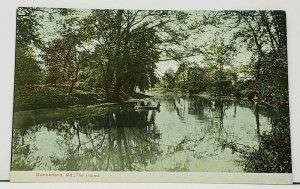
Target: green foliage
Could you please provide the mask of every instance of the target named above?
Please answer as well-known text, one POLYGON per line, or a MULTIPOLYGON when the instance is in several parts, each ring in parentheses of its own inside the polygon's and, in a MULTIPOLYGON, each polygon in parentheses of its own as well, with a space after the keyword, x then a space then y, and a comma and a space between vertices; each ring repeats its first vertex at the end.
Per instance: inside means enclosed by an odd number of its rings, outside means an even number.
POLYGON ((31 154, 33 150, 31 149, 29 144, 25 145, 18 145, 17 142, 14 142, 13 151, 14 154, 12 158, 12 163, 11 170, 17 170, 30 171, 34 169, 35 167, 41 163, 41 158, 37 158, 33 161, 28 158, 31 154))
POLYGON ((20 7, 17 11, 17 15, 16 40, 16 51, 15 55, 16 59, 15 58, 16 63, 15 70, 15 85, 22 85, 35 84, 40 83, 42 78, 41 71, 40 66, 39 68, 39 63, 33 55, 33 45, 40 45, 40 38, 37 31, 39 26, 38 19, 38 14, 39 8, 28 8, 20 7))
POLYGON ((244 168, 246 172, 267 173, 292 173, 291 154, 290 136, 289 127, 289 116, 285 116, 280 119, 275 121, 273 125, 273 129, 270 133, 266 133, 262 134, 259 149, 252 151, 242 153, 242 155, 245 160, 244 164, 244 168))
POLYGON ((64 36, 63 39, 57 39, 48 44, 48 48, 44 49, 45 53, 44 60, 46 64, 46 73, 47 77, 46 82, 48 84, 58 84, 68 82, 70 82, 72 77, 74 77, 75 72, 76 68, 76 54, 74 42, 74 37, 72 36, 64 36))
MULTIPOLYGON (((202 93, 204 92, 219 96, 225 96, 248 97, 251 99, 255 96, 259 99, 279 105, 288 103, 288 80, 286 38, 286 19, 285 12, 281 11, 225 11, 220 14, 212 16, 210 15, 214 13, 203 13, 205 20, 196 21, 194 25, 205 25, 213 33, 209 43, 204 45, 202 52, 203 56, 203 60, 196 63, 202 66, 201 68, 193 63, 186 61, 181 62, 175 76, 175 88, 182 90, 183 92, 196 93, 202 93), (238 53, 242 53, 239 48, 246 48, 248 52, 251 52, 251 59, 249 63, 244 62, 240 63, 235 61, 235 57, 238 53), (220 35, 223 31, 226 35, 225 29, 230 30, 231 36, 224 36, 220 35)), ((162 79, 166 82, 167 73, 162 79)), ((171 85, 166 88, 172 88, 171 85)))
POLYGON ((163 77, 162 80, 162 86, 164 89, 165 90, 171 89, 175 88, 175 74, 173 70, 174 69, 169 68, 171 69, 169 69, 165 72, 163 77))
MULTIPOLYGON (((30 97, 30 93, 37 94, 31 88, 36 85, 40 85, 34 90, 47 93, 46 84, 57 89, 55 95, 50 91, 48 96, 66 96, 71 100, 64 100, 61 104, 74 104, 72 92, 80 90, 92 93, 96 92, 100 95, 105 95, 105 99, 110 102, 120 101, 126 98, 132 97, 137 90, 143 92, 155 86, 158 81, 156 63, 163 60, 176 60, 180 65, 176 72, 168 70, 161 79, 160 85, 166 91, 180 90, 184 93, 200 93, 213 94, 217 96, 227 96, 246 97, 250 94, 256 94, 259 99, 278 104, 287 103, 288 99, 286 36, 286 17, 283 11, 222 11, 217 14, 213 12, 160 11, 118 10, 94 10, 88 11, 61 9, 19 8, 17 12, 16 84, 16 94, 19 95, 19 89, 26 89, 24 94, 29 94, 23 100, 19 100, 21 95, 16 97, 19 104, 25 103, 30 97), (40 31, 44 31, 40 27, 45 20, 53 23, 56 17, 56 24, 60 31, 47 39, 41 39, 40 31), (239 50, 244 48, 252 57, 250 62, 236 62, 237 54, 246 53, 239 50), (201 34, 205 32, 213 32, 207 39, 201 34), (193 61, 187 57, 199 56, 203 57, 193 61), (48 11, 49 16, 48 20, 44 17, 48 11), (204 42, 200 42, 197 38, 203 38, 204 42), (61 90, 62 85, 69 90, 61 90), (229 35, 225 30, 230 30, 229 35), (191 41, 195 39, 195 44, 191 41), (40 55, 36 55, 38 50, 40 55)), ((24 109, 42 107, 37 105, 24 106, 24 109)), ((54 101, 59 104, 59 100, 54 101)))
POLYGON ((189 67, 188 70, 187 84, 188 88, 188 92, 194 94, 206 92, 211 88, 211 71, 207 68, 202 68, 196 65, 195 66, 189 67))
POLYGON ((239 24, 244 24, 245 26, 240 31, 236 32, 234 40, 241 40, 247 44, 248 50, 253 52, 252 65, 253 63, 252 69, 255 80, 255 86, 252 90, 256 92, 260 98, 270 102, 279 103, 288 103, 288 93, 287 60, 286 27, 286 16, 284 11, 236 11, 235 15, 239 24))
POLYGON ((16 44, 19 46, 25 46, 33 44, 40 44, 40 40, 39 35, 37 31, 38 25, 39 27, 38 16, 39 8, 19 7, 17 11, 16 30, 16 44))
POLYGON ((72 93, 67 93, 65 89, 54 87, 37 86, 25 87, 17 86, 19 87, 15 87, 14 111, 27 110, 39 109, 50 108, 55 108, 71 106, 78 105, 90 105, 99 103, 105 101, 103 96, 95 93, 81 92, 80 91, 72 93))
POLYGON ((33 58, 32 54, 29 49, 22 48, 18 45, 16 48, 16 58, 15 77, 15 84, 17 85, 21 85, 36 84, 41 82, 42 77, 40 68, 37 61, 33 58))
POLYGON ((155 74, 156 65, 154 64, 158 61, 160 53, 159 49, 157 48, 161 41, 157 34, 157 28, 151 25, 158 20, 153 19, 158 17, 159 11, 149 13, 146 11, 134 11, 114 10, 100 11, 94 10, 91 15, 82 20, 81 30, 85 31, 83 38, 86 38, 86 42, 93 44, 95 50, 85 55, 85 59, 89 61, 89 65, 84 66, 82 78, 84 82, 93 82, 98 84, 94 87, 100 87, 104 89, 106 94, 106 98, 110 101, 119 101, 122 93, 131 95, 138 87, 142 92, 152 86, 158 81, 155 74), (143 20, 147 17, 147 21, 143 20), (96 70, 95 72, 91 68, 96 70))
POLYGON ((162 78, 162 87, 166 90, 171 90, 178 89, 184 92, 187 92, 191 94, 203 93, 208 92, 215 95, 217 94, 219 95, 223 94, 224 95, 230 95, 234 92, 233 85, 236 81, 236 75, 235 71, 225 70, 222 72, 216 69, 209 67, 203 67, 203 68, 196 64, 191 65, 181 64, 175 74, 168 70, 162 78), (222 89, 222 94, 221 92, 222 89))
POLYGON ((180 89, 185 92, 189 89, 187 87, 188 77, 188 64, 184 63, 181 63, 179 66, 179 67, 175 75, 176 77, 175 81, 176 83, 176 87, 180 89))

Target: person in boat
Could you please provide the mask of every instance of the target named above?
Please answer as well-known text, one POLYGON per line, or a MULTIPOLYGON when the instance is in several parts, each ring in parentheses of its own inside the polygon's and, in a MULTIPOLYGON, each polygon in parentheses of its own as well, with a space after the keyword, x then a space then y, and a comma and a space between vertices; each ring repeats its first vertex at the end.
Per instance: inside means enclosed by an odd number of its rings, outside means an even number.
POLYGON ((145 103, 146 102, 142 101, 140 102, 140 106, 145 107, 145 103))
POLYGON ((147 102, 146 106, 144 102, 145 101, 140 101, 138 106, 135 106, 136 109, 152 110, 158 110, 159 111, 161 104, 160 106, 160 102, 158 102, 156 106, 152 106, 151 104, 147 102))
POLYGON ((160 108, 161 104, 160 106, 160 102, 157 103, 157 108, 160 108))
POLYGON ((149 100, 146 104, 146 106, 151 106, 151 104, 149 100))

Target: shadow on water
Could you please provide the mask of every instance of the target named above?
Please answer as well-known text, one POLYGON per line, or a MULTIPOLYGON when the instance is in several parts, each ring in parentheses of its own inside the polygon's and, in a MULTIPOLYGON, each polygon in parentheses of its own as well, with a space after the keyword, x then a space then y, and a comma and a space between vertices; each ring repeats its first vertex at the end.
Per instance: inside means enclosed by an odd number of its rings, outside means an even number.
POLYGON ((255 112, 259 140, 259 144, 258 148, 251 148, 247 146, 241 146, 235 143, 226 141, 223 145, 228 148, 232 149, 233 153, 238 152, 242 158, 239 160, 239 164, 243 166, 245 172, 268 173, 292 173, 291 152, 291 147, 289 123, 289 116, 288 107, 281 107, 280 112, 280 118, 276 119, 272 122, 272 127, 271 131, 267 132, 259 133, 259 116, 258 111, 259 107, 258 106, 255 112))
MULTIPOLYGON (((158 147, 158 141, 160 135, 155 126, 154 121, 156 112, 143 111, 137 112, 132 109, 123 109, 117 108, 96 110, 98 109, 88 109, 86 113, 90 112, 92 114, 78 114, 82 109, 77 109, 78 112, 73 112, 73 116, 65 117, 63 115, 71 115, 63 111, 59 110, 46 115, 39 112, 22 112, 15 115, 13 151, 13 161, 12 170, 30 170, 38 168, 36 167, 58 170, 111 170, 115 171, 122 170, 138 170, 139 167, 146 166, 149 162, 153 162, 160 153, 158 147), (37 143, 37 137, 43 137, 49 140, 56 140, 56 145, 61 153, 61 157, 54 154, 49 154, 49 159, 41 154, 41 156, 37 156, 40 143, 37 143), (55 133, 54 138, 43 136, 44 132, 51 135, 55 133), (30 155, 35 153, 35 157, 30 155), (58 116, 61 112, 62 116, 58 116), (37 116, 39 113, 41 117, 37 116)), ((49 146, 41 146, 51 151, 56 151, 49 146)), ((44 145, 48 142, 42 141, 39 139, 44 145)))
POLYGON ((288 117, 284 117, 275 109, 246 101, 235 101, 222 99, 210 100, 194 96, 184 97, 162 96, 149 99, 153 104, 161 102, 161 111, 136 111, 132 108, 116 107, 73 108, 16 112, 14 116, 12 170, 48 170, 97 171, 101 170, 112 171, 214 171, 237 172, 290 172, 290 151, 288 117), (272 168, 275 161, 277 168, 272 168))

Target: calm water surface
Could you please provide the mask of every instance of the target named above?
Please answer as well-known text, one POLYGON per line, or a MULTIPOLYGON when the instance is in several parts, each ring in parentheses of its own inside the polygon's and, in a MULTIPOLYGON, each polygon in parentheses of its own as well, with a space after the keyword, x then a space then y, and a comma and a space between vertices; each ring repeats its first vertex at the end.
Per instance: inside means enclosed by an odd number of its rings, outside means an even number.
POLYGON ((147 100, 156 105, 159 101, 161 105, 160 111, 137 111, 130 107, 92 107, 26 111, 14 113, 13 146, 13 170, 83 170, 96 171, 102 170, 115 171, 178 171, 243 172, 242 160, 238 152, 229 146, 233 145, 241 149, 258 149, 262 133, 271 131, 273 120, 278 118, 277 112, 271 108, 260 106, 247 101, 209 100, 198 97, 158 96, 147 100))

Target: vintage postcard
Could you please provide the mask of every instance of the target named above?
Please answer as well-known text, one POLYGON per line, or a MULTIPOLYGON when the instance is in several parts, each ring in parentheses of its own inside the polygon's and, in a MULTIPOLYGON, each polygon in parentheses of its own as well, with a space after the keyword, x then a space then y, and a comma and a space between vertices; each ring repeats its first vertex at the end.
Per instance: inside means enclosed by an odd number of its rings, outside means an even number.
POLYGON ((132 10, 93 10, 26 7, 21 7, 17 9, 16 34, 16 53, 11 178, 11 182, 48 182, 57 181, 84 182, 89 181, 112 182, 184 182, 229 183, 292 184, 291 148, 290 144, 286 12, 278 10, 220 11, 132 10))

